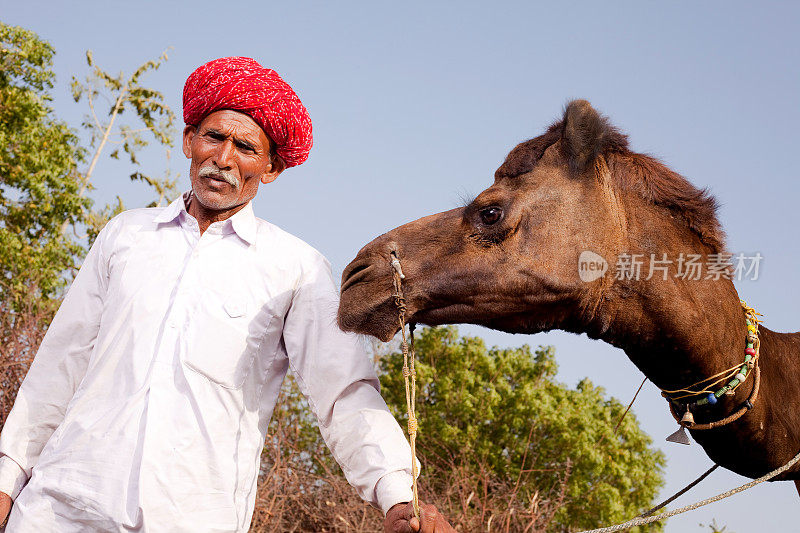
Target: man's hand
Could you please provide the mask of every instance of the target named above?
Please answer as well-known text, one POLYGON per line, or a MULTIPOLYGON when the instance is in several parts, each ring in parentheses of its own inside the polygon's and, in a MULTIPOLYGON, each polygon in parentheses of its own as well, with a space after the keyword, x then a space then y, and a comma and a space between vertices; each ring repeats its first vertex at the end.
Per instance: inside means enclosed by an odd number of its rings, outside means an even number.
POLYGON ((4 524, 10 512, 13 502, 10 496, 0 491, 0 525, 4 524))
POLYGON ((384 533, 455 533, 455 531, 445 519, 438 511, 434 505, 429 505, 421 504, 421 521, 414 516, 412 503, 400 503, 395 505, 387 512, 384 523, 384 533))

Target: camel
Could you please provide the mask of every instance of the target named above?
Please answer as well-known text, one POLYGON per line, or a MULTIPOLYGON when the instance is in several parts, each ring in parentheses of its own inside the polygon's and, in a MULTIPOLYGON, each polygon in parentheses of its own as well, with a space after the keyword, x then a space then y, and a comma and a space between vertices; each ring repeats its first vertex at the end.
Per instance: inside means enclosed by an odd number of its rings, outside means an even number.
MULTIPOLYGON (((585 334, 622 349, 636 366, 661 390, 679 390, 744 362, 749 340, 745 313, 725 262, 725 237, 716 215, 717 200, 654 158, 629 150, 627 138, 584 99, 568 103, 561 118, 541 135, 516 146, 495 173, 494 183, 466 206, 427 216, 394 229, 365 245, 343 272, 338 320, 341 329, 390 340, 398 330, 398 315, 392 295, 393 258, 401 262, 408 321, 423 324, 474 323, 505 332, 530 334, 556 329, 585 334), (688 277, 685 270, 687 257, 701 258, 710 271, 688 277), (659 271, 648 274, 645 268, 650 260, 661 260, 659 271), (637 276, 631 267, 638 259, 646 264, 637 276)), ((692 401, 691 413, 697 424, 719 421, 746 405, 751 408, 735 421, 709 430, 688 429, 714 463, 753 479, 789 462, 800 450, 800 333, 780 333, 758 327, 760 388, 754 403, 747 405, 756 380, 746 375, 734 392, 701 402, 709 393, 691 395, 673 403, 678 417, 692 401)), ((797 464, 774 480, 794 480, 800 493, 800 469, 797 464)))

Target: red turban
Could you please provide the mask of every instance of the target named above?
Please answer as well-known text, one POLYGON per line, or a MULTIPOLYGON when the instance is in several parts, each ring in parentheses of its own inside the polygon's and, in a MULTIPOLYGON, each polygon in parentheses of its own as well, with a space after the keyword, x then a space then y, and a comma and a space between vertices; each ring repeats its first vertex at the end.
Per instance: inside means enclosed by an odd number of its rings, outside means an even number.
POLYGON ((263 67, 253 59, 244 57, 228 57, 211 61, 196 69, 186 80, 183 95, 183 116, 186 124, 197 125, 211 112, 224 109, 234 110, 247 114, 259 125, 276 145, 276 152, 289 167, 301 164, 306 160, 312 145, 312 125, 308 112, 292 89, 274 70, 263 67))

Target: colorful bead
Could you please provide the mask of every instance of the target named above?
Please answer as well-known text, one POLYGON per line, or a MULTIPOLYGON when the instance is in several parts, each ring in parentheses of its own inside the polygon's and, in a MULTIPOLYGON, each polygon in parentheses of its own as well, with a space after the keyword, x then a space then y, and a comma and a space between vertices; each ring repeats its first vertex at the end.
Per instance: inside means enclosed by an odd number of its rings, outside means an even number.
MULTIPOLYGON (((735 389, 746 380, 750 370, 754 368, 757 361, 758 355, 757 351, 755 347, 758 342, 758 321, 749 318, 753 311, 742 302, 748 314, 746 321, 747 328, 744 364, 740 367, 731 381, 715 392, 709 393, 704 393, 698 392, 693 394, 705 394, 693 403, 684 404, 683 408, 686 409, 680 424, 685 427, 692 427, 694 423, 691 409, 698 406, 712 405, 716 405, 722 396, 731 396, 735 394, 735 389)), ((680 403, 673 400, 669 400, 679 409, 680 403)), ((662 391, 662 395, 669 399, 670 397, 668 393, 662 391)), ((746 403, 748 408, 752 408, 752 404, 748 400, 746 403)))

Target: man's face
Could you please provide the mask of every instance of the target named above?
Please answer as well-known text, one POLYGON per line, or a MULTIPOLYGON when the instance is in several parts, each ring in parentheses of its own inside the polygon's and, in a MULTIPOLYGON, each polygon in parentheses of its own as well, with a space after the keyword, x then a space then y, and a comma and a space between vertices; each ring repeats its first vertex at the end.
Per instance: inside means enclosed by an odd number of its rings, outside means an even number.
POLYGON ((270 155, 272 142, 258 124, 246 114, 230 110, 219 110, 210 114, 197 126, 188 126, 184 129, 183 150, 187 158, 191 159, 190 176, 193 193, 198 202, 209 210, 224 211, 246 203, 256 195, 259 183, 269 183, 278 177, 284 166, 278 157, 270 155))

